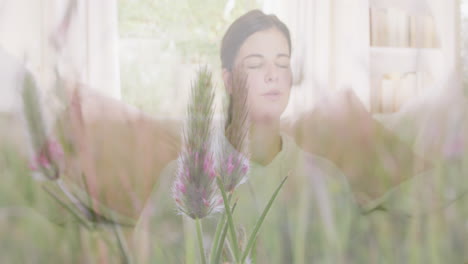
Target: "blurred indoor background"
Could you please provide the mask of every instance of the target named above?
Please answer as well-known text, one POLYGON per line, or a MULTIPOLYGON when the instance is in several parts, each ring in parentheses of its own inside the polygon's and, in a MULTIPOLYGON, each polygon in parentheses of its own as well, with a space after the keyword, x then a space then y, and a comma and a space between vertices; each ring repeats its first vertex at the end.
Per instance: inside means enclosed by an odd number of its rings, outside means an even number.
MULTIPOLYGON (((461 88, 462 76, 467 76, 467 39, 468 0, 358 0, 299 0, 295 1, 277 0, 193 0, 171 1, 136 0, 102 1, 76 0, 65 36, 61 36, 60 29, 69 6, 68 1, 56 0, 0 0, 0 46, 3 52, 25 64, 36 77, 43 89, 47 90, 54 83, 54 66, 59 64, 62 70, 102 93, 136 106, 155 116, 175 117, 182 115, 191 80, 197 67, 202 64, 212 69, 217 89, 223 90, 220 79, 219 42, 226 28, 236 17, 250 9, 257 8, 276 14, 288 24, 292 33, 293 45, 294 92, 286 115, 292 115, 312 107, 316 99, 329 92, 347 88, 352 88, 367 108, 374 113, 392 113, 415 101, 461 88), (51 45, 53 37, 64 46, 59 52, 51 45)), ((5 110, 13 106, 12 100, 3 99, 0 104, 5 110)), ((4 90, 1 98, 14 98, 11 92, 4 90)))

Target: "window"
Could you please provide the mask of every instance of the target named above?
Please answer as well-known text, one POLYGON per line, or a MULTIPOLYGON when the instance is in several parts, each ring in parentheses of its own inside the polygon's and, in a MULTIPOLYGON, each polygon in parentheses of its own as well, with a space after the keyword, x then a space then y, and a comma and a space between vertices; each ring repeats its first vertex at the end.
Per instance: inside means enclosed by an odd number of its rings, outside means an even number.
POLYGON ((248 10, 261 7, 262 1, 234 0, 210 0, 206 1, 188 0, 173 1, 165 0, 156 1, 152 0, 119 0, 120 63, 122 100, 136 106, 152 115, 176 118, 183 117, 191 83, 199 66, 206 65, 213 73, 213 81, 219 92, 224 90, 221 80, 219 53, 221 39, 226 29, 233 20, 248 10))

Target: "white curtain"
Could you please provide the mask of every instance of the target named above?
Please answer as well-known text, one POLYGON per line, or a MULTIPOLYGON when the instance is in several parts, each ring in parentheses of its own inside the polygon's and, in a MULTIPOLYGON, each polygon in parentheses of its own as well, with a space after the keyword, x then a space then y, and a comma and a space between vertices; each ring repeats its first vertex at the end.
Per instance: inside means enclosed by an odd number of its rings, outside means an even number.
POLYGON ((465 86, 465 94, 468 94, 468 0, 463 0, 462 3, 461 13, 462 19, 462 65, 463 69, 462 74, 463 78, 463 82, 465 86))
MULTIPOLYGON (((106 95, 116 98, 120 98, 118 44, 117 1, 111 0, 93 1, 89 0, 39 0, 0 0, 0 48, 4 56, 23 64, 32 72, 41 88, 46 91, 52 87, 55 79, 54 67, 59 64, 59 70, 67 77, 71 77, 106 95), (54 43, 60 46, 60 51, 54 48, 54 43), (68 25, 66 21, 67 13, 70 19, 68 25)), ((3 99, 12 97, 13 92, 11 87, 2 87, 0 94, 3 99)), ((9 103, 0 99, 0 105, 9 103)), ((6 64, 6 60, 2 60, 1 64, 6 64)))

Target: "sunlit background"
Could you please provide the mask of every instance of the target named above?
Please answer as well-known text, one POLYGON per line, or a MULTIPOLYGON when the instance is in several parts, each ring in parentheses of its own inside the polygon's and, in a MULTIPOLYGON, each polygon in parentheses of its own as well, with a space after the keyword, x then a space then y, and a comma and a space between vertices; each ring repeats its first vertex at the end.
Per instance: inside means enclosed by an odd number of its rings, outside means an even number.
POLYGON ((461 8, 462 28, 462 39, 461 37, 462 45, 462 59, 463 75, 463 79, 465 90, 465 94, 468 94, 468 2, 467 0, 463 0, 461 4, 461 8))
POLYGON ((179 1, 175 4, 162 1, 119 1, 120 66, 122 99, 149 111, 166 115, 180 115, 188 93, 189 83, 195 69, 202 64, 206 64, 213 70, 215 82, 222 95, 223 88, 220 80, 219 45, 223 33, 232 20, 249 9, 256 8, 276 14, 287 23, 291 30, 293 39, 293 66, 295 78, 295 85, 290 105, 285 115, 294 115, 312 107, 316 101, 331 91, 348 88, 352 88, 372 113, 393 113, 421 98, 426 98, 457 89, 445 83, 449 78, 461 78, 466 59, 460 59, 460 54, 466 54, 466 0, 457 7, 457 2, 427 1, 369 1, 347 6, 346 2, 310 1, 285 1, 265 0, 261 1, 217 1, 200 5, 195 1, 179 1), (460 13, 461 23, 456 22, 460 13))
MULTIPOLYGON (((155 116, 180 117, 194 71, 200 65, 207 65, 213 72, 215 84, 220 92, 224 90, 220 77, 219 47, 222 36, 228 25, 238 16, 255 7, 278 15, 290 28, 293 40, 293 66, 295 81, 291 102, 285 114, 291 116, 313 107, 314 103, 329 92, 349 88, 353 89, 365 106, 374 113, 393 113, 418 99, 436 95, 456 88, 441 84, 447 80, 461 79, 466 59, 466 2, 434 0, 394 1, 379 0, 350 2, 342 0, 328 1, 243 0, 207 1, 189 0, 177 1, 125 0, 101 2, 77 1, 76 12, 73 16, 63 49, 59 54, 51 48, 50 34, 60 32, 59 25, 66 10, 66 1, 53 0, 29 1, 1 0, 0 45, 4 51, 27 65, 45 90, 52 86, 54 78, 53 67, 58 61, 63 70, 102 93, 136 106, 155 116)), ((2 107, 6 109, 10 100, 3 100, 2 107)), ((8 91, 3 91, 5 99, 11 97, 8 91)))
POLYGON ((155 115, 175 117, 179 118, 183 115, 190 88, 190 84, 197 69, 201 66, 208 66, 213 73, 213 80, 219 92, 223 93, 223 85, 220 78, 221 74, 219 54, 221 38, 230 23, 236 18, 249 10, 262 7, 262 0, 254 1, 250 0, 208 1, 185 0, 181 1, 118 0, 119 33, 121 89, 122 100, 139 107, 155 115))

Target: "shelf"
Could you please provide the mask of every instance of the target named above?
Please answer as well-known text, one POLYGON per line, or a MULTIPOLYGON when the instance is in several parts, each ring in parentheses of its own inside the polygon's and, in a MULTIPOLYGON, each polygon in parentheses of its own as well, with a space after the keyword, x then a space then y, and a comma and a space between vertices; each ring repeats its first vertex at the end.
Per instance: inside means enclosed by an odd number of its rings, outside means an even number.
POLYGON ((386 9, 370 8, 370 27, 369 29, 371 46, 384 47, 400 47, 423 48, 436 48, 440 47, 440 42, 435 24, 434 18, 432 15, 410 14, 404 10, 396 9, 386 9))
POLYGON ((445 80, 448 72, 456 70, 457 55, 456 50, 457 37, 455 30, 456 26, 455 19, 450 19, 456 14, 457 0, 368 0, 367 2, 369 10, 369 41, 370 45, 361 47, 363 50, 368 49, 369 85, 370 89, 369 98, 371 112, 392 111, 398 111, 400 106, 416 97, 432 93, 441 86, 435 84, 445 80))

